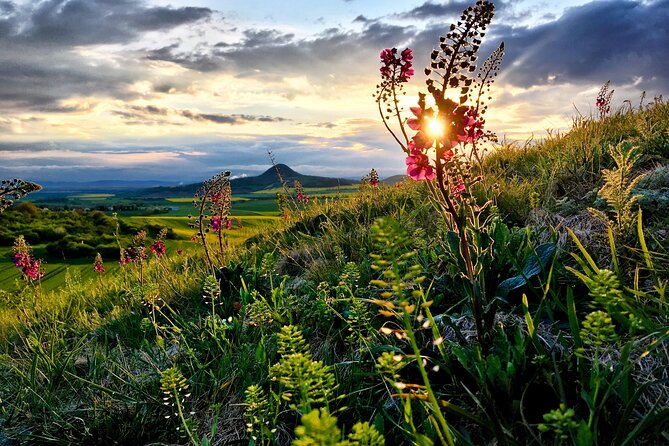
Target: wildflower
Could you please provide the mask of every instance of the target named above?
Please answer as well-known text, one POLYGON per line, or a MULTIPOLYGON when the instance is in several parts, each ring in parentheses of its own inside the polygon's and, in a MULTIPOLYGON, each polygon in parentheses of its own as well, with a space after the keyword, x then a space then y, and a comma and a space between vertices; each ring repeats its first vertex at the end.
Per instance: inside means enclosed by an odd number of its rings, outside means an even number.
POLYGON ((394 48, 387 48, 381 51, 380 55, 381 63, 384 65, 380 68, 380 72, 383 78, 389 79, 394 78, 400 82, 407 82, 415 73, 412 63, 413 57, 411 48, 406 48, 400 53, 400 57, 397 56, 398 49, 394 48))
POLYGON ((219 216, 213 216, 210 222, 210 226, 214 232, 219 232, 221 228, 221 217, 219 216))
POLYGON ((32 249, 25 240, 23 236, 19 236, 16 240, 12 249, 13 253, 12 259, 16 268, 21 268, 24 278, 34 281, 43 277, 44 273, 40 271, 41 265, 41 261, 33 257, 31 253, 32 249))
POLYGON ((181 256, 183 254, 183 250, 180 248, 176 250, 176 254, 179 256, 181 256))
POLYGON ((102 258, 100 254, 101 253, 97 253, 95 258, 94 265, 94 271, 99 274, 101 274, 105 272, 105 268, 104 267, 102 258))
POLYGON ((198 235, 196 234, 191 237, 191 242, 196 243, 197 243, 198 239, 198 235))
POLYGON ((21 267, 26 263, 29 261, 29 257, 27 254, 18 252, 13 255, 13 261, 16 267, 21 267))
POLYGON ((430 164, 429 159, 426 155, 419 150, 413 150, 410 156, 406 157, 407 171, 407 175, 416 181, 427 180, 432 180, 435 175, 433 168, 430 164))
POLYGON ((43 277, 44 273, 40 271, 41 264, 40 261, 34 258, 30 258, 27 264, 23 265, 22 271, 25 277, 31 280, 37 280, 43 277))
POLYGON ((123 249, 120 253, 120 257, 119 264, 123 266, 128 264, 131 262, 131 258, 128 255, 127 250, 123 249))
POLYGON ((148 248, 158 257, 160 257, 165 254, 166 249, 165 248, 164 242, 161 240, 157 240, 148 248))
POLYGON ((228 231, 232 229, 232 224, 231 220, 226 218, 226 228, 228 231))
POLYGON ((484 135, 483 128, 484 123, 474 108, 466 107, 460 107, 464 110, 461 123, 463 123, 457 134, 458 141, 468 144, 467 143, 473 144, 484 135))
POLYGON ((373 187, 378 187, 379 181, 379 179, 377 171, 375 169, 371 169, 369 177, 369 184, 373 187))
POLYGON ((211 200, 213 204, 218 204, 216 203, 220 202, 223 197, 223 193, 222 192, 218 192, 211 195, 211 200))
POLYGON ((610 82, 611 81, 607 81, 601 88, 596 99, 595 105, 599 112, 601 117, 603 117, 609 113, 610 113, 610 105, 614 91, 615 90, 609 90, 610 82))
POLYGON ((309 198, 304 191, 302 186, 300 182, 297 180, 295 180, 294 185, 296 196, 297 201, 306 204, 308 204, 309 198))
POLYGON ((463 182, 461 180, 457 185, 453 187, 452 192, 453 196, 457 198, 458 197, 464 192, 465 188, 465 186, 463 182))
POLYGON ((407 119, 407 126, 413 130, 416 130, 417 132, 409 143, 409 150, 415 149, 428 149, 434 144, 436 136, 428 128, 428 123, 432 121, 433 117, 433 112, 431 108, 426 110, 421 107, 411 107, 410 109, 416 118, 411 118, 407 119))

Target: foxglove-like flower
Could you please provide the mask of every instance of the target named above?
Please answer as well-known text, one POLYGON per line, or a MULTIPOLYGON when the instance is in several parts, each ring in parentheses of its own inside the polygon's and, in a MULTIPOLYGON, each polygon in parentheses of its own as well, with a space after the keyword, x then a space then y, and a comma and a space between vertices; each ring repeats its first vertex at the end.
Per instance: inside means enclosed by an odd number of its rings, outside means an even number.
POLYGON ((219 216, 214 216, 211 218, 210 225, 212 231, 216 232, 220 231, 221 227, 221 217, 219 216))
POLYGON ((100 254, 101 253, 97 253, 95 259, 93 268, 96 273, 101 274, 105 272, 105 269, 103 264, 103 260, 100 254))
POLYGON ((379 181, 379 177, 377 172, 375 169, 371 169, 369 177, 369 184, 373 187, 378 187, 379 181))
POLYGON ((423 153, 419 150, 413 150, 410 156, 406 157, 407 175, 416 181, 427 180, 433 180, 435 175, 434 170, 430 163, 428 156, 423 153))
POLYGON ((397 55, 398 51, 396 48, 387 48, 381 51, 380 56, 381 62, 383 66, 380 68, 380 72, 383 78, 388 79, 394 79, 399 82, 407 82, 415 72, 412 63, 413 56, 410 47, 403 50, 399 56, 397 55))

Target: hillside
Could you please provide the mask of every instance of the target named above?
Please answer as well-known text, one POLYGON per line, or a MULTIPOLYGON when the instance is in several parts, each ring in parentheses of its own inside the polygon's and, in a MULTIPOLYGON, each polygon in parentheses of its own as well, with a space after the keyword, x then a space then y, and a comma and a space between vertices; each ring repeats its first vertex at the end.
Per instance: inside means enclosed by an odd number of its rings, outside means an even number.
MULTIPOLYGON (((5 436, 20 442, 118 443, 200 443, 200 438, 217 445, 241 442, 287 445, 306 428, 317 431, 322 422, 346 432, 378 439, 371 444, 415 444, 418 438, 439 438, 429 418, 438 413, 459 444, 663 445, 669 437, 669 401, 666 383, 669 367, 666 298, 669 239, 666 206, 669 201, 669 140, 664 130, 652 136, 639 132, 641 123, 669 129, 669 105, 656 104, 649 108, 579 123, 571 131, 528 148, 502 147, 485 160, 486 179, 496 184, 475 194, 491 193, 492 207, 470 247, 477 249, 484 317, 479 327, 456 235, 427 204, 425 181, 363 189, 350 199, 302 207, 218 258, 212 244, 215 276, 202 251, 179 255, 173 252, 133 263, 95 281, 73 277, 61 292, 46 294, 31 284, 19 295, 0 292, 0 338, 6 341, 0 367, 0 418, 5 436), (620 201, 619 214, 607 211, 606 179, 628 160, 627 181, 639 198, 620 201), (623 207, 630 201, 641 206, 641 213, 623 207), (611 234, 600 218, 611 219, 611 234), (190 441, 180 435, 185 426, 189 429, 190 441), (633 218, 626 224, 622 212, 633 218)), ((254 178, 236 180, 238 189, 273 185, 273 171, 254 178)), ((304 177, 282 166, 288 179, 304 177)))
MULTIPOLYGON (((278 164, 277 167, 280 171, 283 179, 289 187, 292 187, 294 182, 298 181, 306 188, 329 188, 356 184, 357 182, 352 180, 340 178, 333 178, 301 174, 295 171, 285 164, 278 164)), ((263 173, 257 176, 253 176, 231 179, 231 186, 233 194, 247 194, 267 190, 274 189, 282 186, 278 179, 275 168, 271 167, 263 173)), ((197 183, 182 186, 164 187, 156 187, 133 192, 127 194, 128 197, 139 198, 192 197, 202 184, 197 183)))

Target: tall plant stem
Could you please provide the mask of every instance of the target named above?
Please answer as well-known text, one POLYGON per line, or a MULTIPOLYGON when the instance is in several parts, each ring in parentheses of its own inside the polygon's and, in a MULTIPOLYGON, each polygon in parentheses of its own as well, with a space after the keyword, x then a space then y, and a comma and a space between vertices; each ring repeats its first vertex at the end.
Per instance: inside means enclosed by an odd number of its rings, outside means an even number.
POLYGON ((439 426, 440 436, 444 435, 442 439, 448 446, 454 446, 455 444, 447 423, 440 409, 438 401, 431 387, 430 381, 424 366, 421 353, 416 341, 413 329, 409 315, 405 308, 403 311, 403 317, 404 327, 415 357, 428 396, 428 400, 432 408, 435 417, 439 426))
MULTIPOLYGON (((379 94, 377 101, 379 113, 382 119, 384 125, 388 132, 392 135, 396 142, 400 145, 404 152, 408 153, 408 149, 406 147, 399 139, 393 131, 389 126, 384 113, 382 109, 382 102, 381 98, 386 90, 388 92, 388 86, 384 86, 383 90, 379 94)), ((405 131, 402 123, 400 118, 400 127, 404 133, 405 131)), ((393 95, 395 95, 394 90, 392 88, 393 95)))
POLYGON ((472 304, 472 310, 476 326, 479 342, 483 342, 484 331, 483 327, 481 303, 479 299, 480 288, 476 282, 476 277, 469 244, 466 231, 465 222, 461 220, 456 208, 445 185, 443 157, 444 150, 438 139, 435 144, 436 150, 435 164, 437 176, 437 186, 440 192, 447 211, 451 216, 459 238, 460 252, 465 264, 466 274, 471 286, 471 291, 470 296, 472 304))

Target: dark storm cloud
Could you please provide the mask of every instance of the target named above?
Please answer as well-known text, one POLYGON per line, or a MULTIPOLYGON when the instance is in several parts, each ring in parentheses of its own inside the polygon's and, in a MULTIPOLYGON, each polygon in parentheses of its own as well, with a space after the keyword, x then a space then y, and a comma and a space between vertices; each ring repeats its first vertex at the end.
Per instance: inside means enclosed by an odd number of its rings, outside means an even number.
POLYGON ((115 64, 109 60, 91 64, 87 58, 77 53, 74 47, 98 44, 127 43, 148 31, 163 30, 209 18, 213 12, 206 8, 180 8, 150 7, 139 1, 117 0, 49 0, 40 2, 30 2, 20 5, 7 1, 0 2, 0 102, 5 109, 24 108, 43 111, 59 107, 59 101, 73 97, 105 95, 120 99, 127 99, 132 96, 126 87, 143 78, 143 67, 130 59, 121 64, 115 64))
POLYGON ((663 0, 647 3, 624 1, 594 2, 578 7, 570 8, 557 20, 531 28, 491 27, 491 33, 496 39, 505 41, 507 52, 501 78, 512 84, 523 87, 553 83, 603 83, 610 78, 614 84, 629 84, 643 78, 638 88, 658 89, 665 92, 669 87, 669 1, 663 0))
POLYGON ((260 115, 203 113, 185 109, 176 109, 149 105, 147 106, 127 106, 122 110, 117 110, 112 113, 122 117, 132 123, 149 125, 154 124, 161 124, 182 125, 177 122, 170 122, 169 117, 179 117, 194 121, 206 122, 210 122, 218 124, 239 125, 251 122, 283 122, 289 120, 284 118, 260 115))

